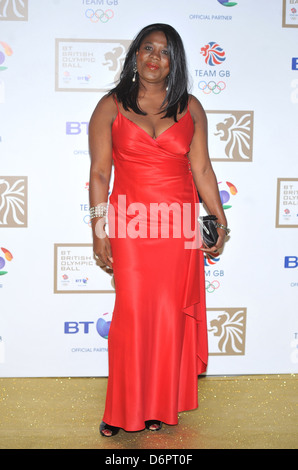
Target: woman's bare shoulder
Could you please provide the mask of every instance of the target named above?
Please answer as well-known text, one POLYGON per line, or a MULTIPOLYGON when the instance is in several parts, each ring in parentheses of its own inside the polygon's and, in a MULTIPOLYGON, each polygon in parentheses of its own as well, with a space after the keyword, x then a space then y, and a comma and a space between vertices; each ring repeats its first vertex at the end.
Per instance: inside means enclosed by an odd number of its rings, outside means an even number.
POLYGON ((189 95, 189 109, 194 122, 195 123, 206 123, 207 120, 205 111, 202 105, 198 99, 194 96, 193 95, 189 95))
POLYGON ((106 94, 100 99, 95 108, 92 114, 91 119, 91 120, 95 121, 99 119, 102 120, 107 120, 113 122, 113 121, 116 117, 118 112, 117 106, 113 95, 111 94, 106 94))
POLYGON ((189 107, 190 111, 196 114, 205 114, 204 108, 203 107, 200 101, 193 95, 189 95, 189 107))

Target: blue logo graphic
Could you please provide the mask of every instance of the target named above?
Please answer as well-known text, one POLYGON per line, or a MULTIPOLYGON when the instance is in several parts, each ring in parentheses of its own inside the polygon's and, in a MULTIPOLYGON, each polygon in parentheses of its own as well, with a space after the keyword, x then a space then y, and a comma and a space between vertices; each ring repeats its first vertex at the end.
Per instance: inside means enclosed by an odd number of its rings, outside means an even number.
POLYGON ((293 57, 292 60, 292 70, 298 70, 298 57, 293 57))
MULTIPOLYGON (((90 334, 91 331, 94 330, 94 324, 97 332, 103 339, 108 339, 108 337, 111 321, 107 321, 102 318, 98 318, 97 322, 91 321, 68 321, 64 323, 64 334, 90 334)), ((106 313, 102 315, 108 315, 106 313)))
POLYGON ((96 328, 99 335, 104 338, 107 339, 108 339, 108 335, 110 327, 111 321, 106 321, 102 318, 99 318, 96 324, 96 328))
POLYGON ((287 268, 297 268, 298 266, 298 257, 294 256, 285 256, 284 263, 284 267, 287 268))
POLYGON ((218 0, 219 3, 224 6, 228 7, 232 7, 238 4, 235 2, 231 2, 224 0, 218 0))

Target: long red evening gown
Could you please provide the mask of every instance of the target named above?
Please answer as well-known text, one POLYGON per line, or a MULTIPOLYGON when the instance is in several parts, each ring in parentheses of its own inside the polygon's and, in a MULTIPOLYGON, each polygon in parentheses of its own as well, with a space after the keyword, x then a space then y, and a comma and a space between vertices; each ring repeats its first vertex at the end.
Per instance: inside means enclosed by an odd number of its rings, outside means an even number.
MULTIPOLYGON (((155 139, 140 127, 125 117, 119 110, 112 129, 114 172, 114 185, 110 199, 109 218, 109 229, 111 242, 116 295, 114 310, 108 338, 109 360, 109 377, 103 421, 131 432, 144 429, 146 420, 158 420, 173 426, 178 423, 178 412, 198 408, 197 376, 206 370, 208 353, 207 348, 207 337, 203 254, 201 250, 185 248, 185 242, 190 240, 189 235, 178 237, 161 235, 161 223, 158 221, 158 237, 153 223, 153 236, 150 236, 149 214, 152 203, 180 204, 187 203, 193 208, 199 201, 187 158, 194 129, 192 118, 189 111, 177 122, 155 139), (149 211, 144 215, 144 208, 149 211)), ((192 209, 192 220, 196 220, 195 211, 192 209)))

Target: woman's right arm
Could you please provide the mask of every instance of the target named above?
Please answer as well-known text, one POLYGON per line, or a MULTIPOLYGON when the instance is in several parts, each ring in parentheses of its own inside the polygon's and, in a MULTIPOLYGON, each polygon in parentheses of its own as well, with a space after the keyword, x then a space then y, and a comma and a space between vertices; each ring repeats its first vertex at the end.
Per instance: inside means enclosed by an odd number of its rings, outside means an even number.
MULTIPOLYGON (((89 125, 89 149, 91 160, 89 187, 89 199, 90 207, 94 207, 100 204, 106 204, 108 200, 108 195, 112 166, 112 125, 117 113, 117 108, 112 96, 105 96, 100 100, 91 117, 89 125)), ((102 264, 106 265, 112 268, 112 256, 110 242, 107 236, 103 230, 103 219, 96 217, 91 220, 93 239, 93 251, 99 258, 102 264)))

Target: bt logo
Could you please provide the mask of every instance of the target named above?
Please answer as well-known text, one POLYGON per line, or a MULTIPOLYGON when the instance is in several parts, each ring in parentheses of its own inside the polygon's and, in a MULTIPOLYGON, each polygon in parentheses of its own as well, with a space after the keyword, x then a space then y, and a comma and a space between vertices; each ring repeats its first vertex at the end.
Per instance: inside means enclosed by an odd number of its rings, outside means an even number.
MULTIPOLYGON (((96 323, 93 321, 83 321, 75 322, 77 321, 64 322, 64 333, 67 334, 79 334, 77 333, 89 334, 91 329, 95 329, 91 325, 95 324, 95 328, 98 334, 104 339, 108 339, 108 337, 111 321, 107 321, 103 318, 99 318, 96 323)), ((107 313, 103 314, 107 316, 107 313)))
POLYGON ((224 0, 218 0, 218 2, 222 5, 227 7, 231 7, 237 5, 237 3, 235 2, 231 2, 224 0))
POLYGON ((297 268, 298 266, 298 257, 296 256, 285 256, 284 263, 284 267, 287 268, 297 268))
POLYGON ((292 60, 292 70, 298 70, 298 57, 293 57, 292 60))
POLYGON ((88 135, 89 122, 66 122, 66 134, 69 135, 78 135, 82 133, 86 133, 84 134, 88 135))

